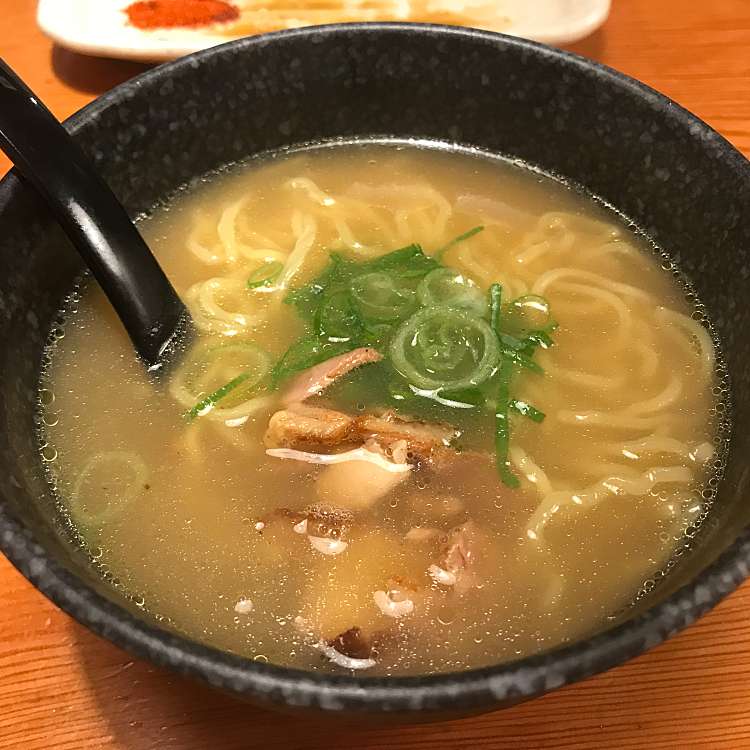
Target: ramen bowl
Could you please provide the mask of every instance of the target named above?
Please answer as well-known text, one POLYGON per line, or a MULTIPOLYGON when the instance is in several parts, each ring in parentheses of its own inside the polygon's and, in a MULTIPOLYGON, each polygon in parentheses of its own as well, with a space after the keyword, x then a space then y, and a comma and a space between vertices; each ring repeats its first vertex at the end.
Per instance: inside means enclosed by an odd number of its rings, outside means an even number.
POLYGON ((743 428, 750 423, 750 309, 746 304, 750 274, 750 166, 740 153, 704 123, 653 90, 599 64, 544 46, 492 33, 427 25, 373 24, 309 28, 236 41, 163 65, 109 92, 70 119, 66 125, 133 216, 144 213, 184 184, 234 161, 295 145, 376 137, 455 144, 521 160, 582 187, 615 207, 666 250, 702 300, 719 338, 731 386, 731 432, 724 469, 711 511, 664 579, 638 600, 624 620, 587 638, 526 658, 466 672, 426 676, 381 678, 325 675, 260 663, 195 642, 150 620, 101 579, 82 550, 71 542, 46 481, 38 446, 38 384, 49 330, 54 326, 64 297, 82 270, 80 261, 31 189, 12 173, 0 183, 0 358, 4 374, 0 388, 0 548, 39 590, 79 622, 133 654, 261 705, 330 713, 389 713, 411 721, 445 718, 513 704, 612 667, 665 640, 708 610, 747 577, 750 552, 748 489, 750 438, 743 428))

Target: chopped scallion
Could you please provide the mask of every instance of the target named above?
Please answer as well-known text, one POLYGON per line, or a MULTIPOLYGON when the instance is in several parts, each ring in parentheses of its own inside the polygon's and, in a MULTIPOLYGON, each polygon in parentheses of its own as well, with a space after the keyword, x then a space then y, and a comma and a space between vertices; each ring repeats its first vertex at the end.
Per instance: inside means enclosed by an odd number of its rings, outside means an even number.
POLYGON ((183 415, 186 420, 191 421, 205 412, 211 409, 232 391, 250 378, 251 374, 246 372, 237 376, 213 392, 197 403, 183 415))
POLYGON ((498 373, 498 380, 497 403, 495 411, 495 448, 497 469, 502 482, 510 488, 515 489, 520 486, 520 482, 512 471, 509 456, 509 439, 510 435, 508 414, 510 405, 509 384, 512 373, 512 364, 505 358, 498 373))
MULTIPOLYGON (((509 456, 509 412, 520 414, 535 422, 541 422, 545 415, 529 403, 510 397, 510 380, 517 367, 543 375, 543 368, 533 359, 537 349, 552 346, 550 334, 555 327, 546 298, 528 293, 503 305, 504 290, 498 282, 490 286, 488 296, 459 271, 443 266, 440 259, 449 249, 484 230, 480 225, 460 234, 429 257, 416 243, 363 262, 348 253, 330 253, 328 264, 314 280, 286 295, 285 301, 294 306, 306 325, 306 332, 286 350, 271 372, 270 387, 278 387, 285 379, 327 359, 359 347, 374 347, 386 356, 370 380, 383 405, 431 415, 450 408, 461 422, 460 411, 494 414, 497 470, 503 483, 514 489, 521 483, 511 468, 509 456)), ((260 269, 255 280, 264 283, 260 269)))
POLYGON ((526 354, 507 347, 503 347, 502 352, 503 356, 516 364, 537 374, 543 374, 544 372, 543 368, 526 354))
POLYGON ((484 230, 484 226, 479 225, 459 235, 437 250, 432 257, 437 261, 441 261, 446 252, 456 245, 470 238, 484 230))
POLYGON ((502 286, 498 283, 493 283, 490 287, 489 291, 490 303, 490 321, 492 329, 500 336, 501 334, 500 326, 501 316, 502 292, 502 286))
POLYGON ((513 410, 537 423, 541 423, 545 418, 545 414, 527 402, 515 399, 510 401, 510 406, 513 410))
POLYGON ((467 310, 482 318, 486 313, 487 306, 486 299, 475 283, 459 272, 449 268, 443 267, 430 272, 420 283, 417 289, 417 296, 424 307, 441 306, 467 310))
POLYGON ((278 261, 270 261, 265 263, 251 273, 247 281, 247 287, 253 289, 271 286, 283 270, 283 264, 278 261))

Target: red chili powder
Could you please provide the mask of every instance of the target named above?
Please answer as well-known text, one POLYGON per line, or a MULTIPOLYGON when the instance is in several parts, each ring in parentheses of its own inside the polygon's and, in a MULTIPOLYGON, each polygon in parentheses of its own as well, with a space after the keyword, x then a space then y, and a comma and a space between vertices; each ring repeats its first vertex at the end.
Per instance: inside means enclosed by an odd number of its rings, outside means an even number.
POLYGON ((193 27, 237 20, 239 13, 238 9, 230 3, 219 0, 140 0, 129 5, 126 10, 130 23, 134 26, 141 29, 149 29, 173 27, 193 27))

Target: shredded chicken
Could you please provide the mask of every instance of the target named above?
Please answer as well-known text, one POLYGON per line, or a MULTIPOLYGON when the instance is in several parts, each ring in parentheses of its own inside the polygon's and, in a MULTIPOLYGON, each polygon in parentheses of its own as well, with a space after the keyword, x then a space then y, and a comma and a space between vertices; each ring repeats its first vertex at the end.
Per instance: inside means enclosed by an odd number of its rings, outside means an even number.
POLYGON ((327 360, 303 372, 292 380, 283 396, 283 404, 288 405, 295 404, 303 401, 311 396, 319 394, 339 378, 347 374, 351 371, 365 364, 376 362, 382 360, 382 355, 375 349, 362 347, 327 360))
MULTIPOLYGON (((451 486, 457 486, 462 488, 478 479, 483 482, 497 477, 494 454, 488 451, 472 450, 457 451, 452 449, 434 449, 429 457, 429 469, 436 475, 449 475, 452 479, 451 486)), ((470 493, 460 492, 465 495, 470 493)))
POLYGON ((423 598, 420 591, 420 585, 401 576, 394 576, 388 580, 385 589, 373 592, 373 601, 383 615, 396 619, 412 614, 421 604, 423 598))
POLYGON ((397 600, 391 597, 390 593, 383 590, 379 590, 373 593, 373 600, 375 604, 384 615, 395 619, 410 615, 414 610, 414 604, 412 600, 406 598, 397 600))
POLYGON ((340 660, 334 658, 338 652, 348 658, 377 658, 375 651, 380 651, 390 637, 390 632, 398 626, 398 620, 384 615, 373 599, 374 592, 384 589, 394 601, 412 597, 402 596, 396 580, 388 571, 396 567, 401 575, 420 579, 421 567, 419 559, 404 563, 396 552, 399 547, 398 537, 374 528, 353 528, 350 537, 350 549, 345 555, 329 558, 316 554, 312 557, 303 582, 299 626, 308 642, 321 650, 320 643, 337 652, 323 652, 338 664, 340 660), (365 554, 367 564, 358 564, 359 556, 365 554))
POLYGON ((442 585, 454 587, 457 592, 462 593, 473 587, 476 582, 476 573, 475 569, 480 543, 481 533, 477 524, 472 521, 468 521, 450 531, 438 557, 436 564, 430 566, 428 571, 433 580, 442 585))

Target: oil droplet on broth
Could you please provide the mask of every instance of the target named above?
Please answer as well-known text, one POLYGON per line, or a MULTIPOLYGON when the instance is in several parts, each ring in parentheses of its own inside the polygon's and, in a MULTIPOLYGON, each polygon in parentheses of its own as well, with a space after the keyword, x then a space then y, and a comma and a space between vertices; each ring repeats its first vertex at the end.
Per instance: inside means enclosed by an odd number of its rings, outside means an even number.
POLYGON ((58 453, 56 449, 50 446, 44 446, 41 451, 41 456, 44 461, 49 462, 53 462, 58 458, 58 453))

